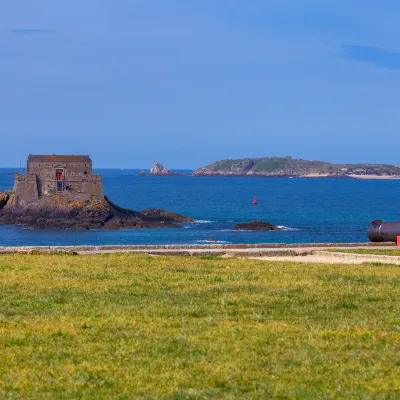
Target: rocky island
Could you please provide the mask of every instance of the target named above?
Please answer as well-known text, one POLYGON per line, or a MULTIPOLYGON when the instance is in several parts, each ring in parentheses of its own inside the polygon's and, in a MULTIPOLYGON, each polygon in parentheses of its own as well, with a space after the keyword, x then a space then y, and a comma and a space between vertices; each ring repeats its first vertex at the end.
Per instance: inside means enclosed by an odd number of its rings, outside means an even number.
POLYGON ((150 175, 163 176, 170 176, 175 174, 170 170, 169 169, 164 167, 161 163, 157 162, 154 162, 151 169, 150 170, 150 175))
POLYGON ((283 228, 278 227, 270 223, 262 221, 252 221, 252 222, 236 224, 233 230, 249 230, 256 231, 254 230, 260 231, 258 230, 265 231, 276 231, 283 230, 283 228))
POLYGON ((0 224, 20 224, 25 226, 43 228, 82 229, 167 228, 177 228, 181 222, 190 222, 194 220, 175 213, 158 209, 147 209, 140 212, 119 207, 104 196, 101 176, 92 174, 92 162, 89 156, 36 156, 30 155, 27 164, 27 174, 15 174, 14 190, 0 193, 0 224))
POLYGON ((344 178, 379 178, 381 179, 400 178, 400 167, 398 166, 383 164, 336 164, 320 161, 312 161, 300 159, 294 159, 290 157, 268 157, 266 158, 252 158, 217 161, 208 166, 196 169, 193 174, 195 176, 255 176, 278 177, 311 177, 344 178))
POLYGON ((148 174, 144 171, 140 171, 139 175, 142 176, 187 176, 191 174, 186 174, 174 172, 169 169, 165 167, 160 163, 156 161, 157 162, 154 162, 148 174))

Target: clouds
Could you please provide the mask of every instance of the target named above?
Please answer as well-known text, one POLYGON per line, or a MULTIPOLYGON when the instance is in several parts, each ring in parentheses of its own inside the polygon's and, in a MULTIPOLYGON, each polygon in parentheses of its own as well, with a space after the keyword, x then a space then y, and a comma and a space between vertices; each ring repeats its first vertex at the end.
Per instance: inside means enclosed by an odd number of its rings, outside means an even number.
POLYGON ((382 68, 393 70, 400 70, 400 52, 395 52, 379 47, 360 45, 342 45, 342 52, 341 57, 351 60, 357 61, 365 63, 372 64, 377 67, 382 68))

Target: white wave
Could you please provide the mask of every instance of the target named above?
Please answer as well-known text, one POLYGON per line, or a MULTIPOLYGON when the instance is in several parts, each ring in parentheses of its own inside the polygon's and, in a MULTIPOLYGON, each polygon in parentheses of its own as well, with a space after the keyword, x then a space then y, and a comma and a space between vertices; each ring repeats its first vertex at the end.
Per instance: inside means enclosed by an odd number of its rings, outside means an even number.
POLYGON ((297 231, 300 229, 288 227, 281 225, 279 225, 276 227, 282 230, 291 231, 297 231))
MULTIPOLYGON (((232 229, 228 229, 214 230, 214 232, 257 232, 279 232, 279 229, 278 231, 270 230, 258 230, 240 229, 236 229, 230 228, 232 229)), ((277 226, 280 230, 289 231, 299 231, 300 229, 288 227, 281 225, 277 226)))
POLYGON ((196 220, 191 223, 198 224, 206 224, 211 223, 214 221, 204 220, 196 220))

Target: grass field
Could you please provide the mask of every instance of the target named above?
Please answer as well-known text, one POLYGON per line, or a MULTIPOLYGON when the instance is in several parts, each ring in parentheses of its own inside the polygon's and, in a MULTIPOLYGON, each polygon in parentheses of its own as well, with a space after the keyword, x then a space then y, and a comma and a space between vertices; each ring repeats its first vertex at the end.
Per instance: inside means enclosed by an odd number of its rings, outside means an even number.
POLYGON ((375 249, 372 248, 368 249, 327 249, 327 251, 332 252, 346 253, 351 254, 372 255, 381 255, 396 256, 400 256, 400 249, 375 249))
POLYGON ((83 256, 57 255, 20 255, 0 255, 0 397, 7 399, 33 398, 94 399, 313 399, 343 398, 350 399, 400 399, 400 267, 365 265, 325 265, 260 261, 239 259, 154 257, 126 254, 83 256))

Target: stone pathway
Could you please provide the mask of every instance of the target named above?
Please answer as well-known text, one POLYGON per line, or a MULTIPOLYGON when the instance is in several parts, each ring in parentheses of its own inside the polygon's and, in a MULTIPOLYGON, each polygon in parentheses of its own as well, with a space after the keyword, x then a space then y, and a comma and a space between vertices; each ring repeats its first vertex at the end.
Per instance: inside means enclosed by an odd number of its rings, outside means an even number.
POLYGON ((291 262, 312 263, 335 264, 353 264, 376 263, 395 264, 400 266, 400 257, 396 256, 378 255, 350 254, 352 253, 334 253, 326 251, 320 251, 320 250, 308 255, 274 257, 275 256, 268 257, 258 257, 257 259, 272 261, 286 261, 291 262))
POLYGON ((334 253, 323 250, 329 248, 352 249, 397 248, 393 243, 369 243, 361 244, 343 243, 337 244, 323 243, 321 244, 250 244, 228 245, 215 244, 205 245, 153 245, 99 246, 34 246, 12 247, 0 247, 0 254, 11 253, 69 254, 101 254, 121 252, 132 253, 142 253, 152 255, 193 256, 219 256, 229 258, 247 258, 274 261, 286 261, 312 263, 347 264, 361 264, 367 262, 375 262, 388 263, 400 265, 400 257, 373 255, 364 255, 344 253, 334 253))

